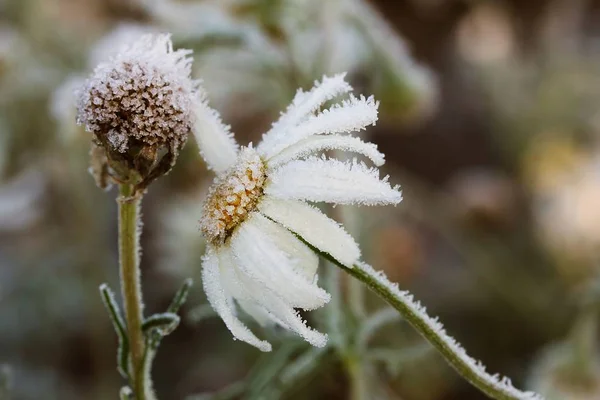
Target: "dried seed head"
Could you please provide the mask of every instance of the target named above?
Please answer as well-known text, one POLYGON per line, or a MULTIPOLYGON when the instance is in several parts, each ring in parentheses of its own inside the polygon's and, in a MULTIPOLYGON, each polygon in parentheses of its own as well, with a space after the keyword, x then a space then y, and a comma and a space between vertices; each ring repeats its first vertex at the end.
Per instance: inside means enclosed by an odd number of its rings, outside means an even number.
POLYGON ((173 50, 169 34, 145 35, 105 63, 99 64, 80 92, 78 102, 78 123, 85 125, 86 129, 94 134, 95 141, 106 150, 110 166, 116 173, 116 180, 133 182, 142 181, 147 182, 150 174, 156 175, 152 179, 167 172, 187 139, 192 123, 192 108, 197 97, 198 85, 190 77, 192 59, 187 56, 192 52, 188 50, 173 50), (168 154, 168 165, 160 159, 168 154), (155 169, 160 165, 160 173, 155 169))
POLYGON ((266 178, 266 168, 263 161, 253 148, 245 148, 240 151, 238 159, 234 165, 222 175, 216 178, 215 182, 211 188, 203 209, 203 216, 201 222, 201 230, 208 241, 215 245, 223 243, 231 234, 235 228, 247 218, 248 214, 254 210, 263 193, 263 188, 266 178))

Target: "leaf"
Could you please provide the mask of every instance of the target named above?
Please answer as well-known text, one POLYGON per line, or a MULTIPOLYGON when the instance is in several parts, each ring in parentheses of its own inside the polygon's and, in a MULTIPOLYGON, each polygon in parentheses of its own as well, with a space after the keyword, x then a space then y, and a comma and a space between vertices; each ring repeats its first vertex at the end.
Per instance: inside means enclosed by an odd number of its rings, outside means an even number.
POLYGON ((171 312, 164 313, 155 314, 145 319, 142 325, 142 330, 146 336, 150 335, 153 330, 156 330, 161 336, 165 336, 171 333, 176 329, 180 322, 180 318, 178 315, 171 312))
POLYGON ((109 314, 119 341, 117 353, 117 369, 121 376, 126 379, 129 379, 129 345, 126 328, 118 305, 115 299, 113 291, 109 288, 107 284, 102 284, 99 288, 103 302, 109 314))
POLYGON ((193 285, 193 281, 191 278, 187 278, 182 285, 175 295, 173 300, 169 307, 168 306, 167 312, 172 313, 177 313, 183 304, 186 300, 192 285, 193 285))

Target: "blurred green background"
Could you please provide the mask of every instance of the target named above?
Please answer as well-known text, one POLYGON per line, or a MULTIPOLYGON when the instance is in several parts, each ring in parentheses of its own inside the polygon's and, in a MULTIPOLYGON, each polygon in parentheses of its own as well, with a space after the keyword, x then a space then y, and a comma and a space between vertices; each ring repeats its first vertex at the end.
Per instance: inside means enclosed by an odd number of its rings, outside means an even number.
MULTIPOLYGON (((98 190, 87 170, 90 135, 75 124, 74 91, 98 63, 144 32, 171 32, 176 46, 194 49, 194 76, 203 80, 209 98, 242 143, 256 142, 300 87, 307 89, 323 75, 346 71, 356 93, 373 94, 381 101, 380 123, 363 134, 387 155, 384 172, 403 187, 405 201, 397 207, 361 208, 338 207, 329 211, 359 239, 366 261, 415 294, 463 345, 491 371, 512 377, 518 387, 538 390, 550 400, 600 400, 600 360, 596 351, 600 285, 600 1, 586 0, 377 0, 214 0, 0 0, 0 399, 115 399, 122 383, 116 371, 116 339, 97 291, 102 281, 118 288, 115 192, 98 190)), ((184 311, 188 316, 160 348, 153 373, 159 399, 338 399, 473 400, 486 398, 466 383, 410 328, 372 296, 324 263, 322 277, 336 300, 322 310, 305 315, 315 327, 330 334, 330 346, 319 352, 281 330, 257 331, 274 342, 275 352, 265 355, 233 339, 222 322, 208 310, 200 282, 200 258, 205 248, 198 227, 203 196, 212 179, 191 139, 171 174, 155 183, 145 198, 142 270, 147 313, 164 309, 184 278, 191 277, 197 282, 184 311)))

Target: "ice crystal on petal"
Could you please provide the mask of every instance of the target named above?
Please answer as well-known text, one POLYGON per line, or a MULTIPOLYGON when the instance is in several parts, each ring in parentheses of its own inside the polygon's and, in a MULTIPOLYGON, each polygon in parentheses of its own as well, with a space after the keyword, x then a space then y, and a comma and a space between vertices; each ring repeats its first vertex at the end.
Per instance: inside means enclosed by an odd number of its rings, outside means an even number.
POLYGON ((271 351, 271 346, 268 342, 260 340, 235 316, 235 306, 232 298, 225 293, 221 280, 221 276, 219 272, 219 258, 215 249, 209 248, 209 249, 203 260, 203 269, 202 273, 204 289, 211 305, 223 320, 235 337, 248 343, 258 348, 263 351, 271 351))
POLYGON ((230 127, 222 122, 221 118, 218 112, 208 106, 206 99, 202 99, 196 103, 194 110, 194 122, 192 131, 198 144, 202 156, 209 168, 219 173, 229 168, 235 162, 238 150, 238 146, 230 131, 230 127))
POLYGON ((385 161, 385 156, 377 150, 377 145, 365 142, 359 138, 350 136, 332 135, 328 136, 320 135, 315 135, 302 140, 288 147, 267 161, 270 168, 275 168, 292 160, 302 158, 316 152, 327 150, 337 150, 353 152, 361 154, 367 157, 377 166, 383 165, 385 161))
POLYGON ((259 146, 259 151, 263 151, 273 146, 287 135, 287 130, 302 122, 315 112, 326 102, 342 94, 349 92, 353 89, 344 79, 346 74, 344 73, 329 77, 324 76, 321 82, 315 81, 314 86, 310 91, 305 92, 301 89, 298 90, 292 102, 281 116, 279 120, 273 124, 272 128, 269 132, 265 133, 259 146))
POLYGON ((320 251, 330 255, 341 263, 349 267, 359 260, 361 252, 358 246, 352 237, 335 221, 328 217, 315 207, 300 201, 271 199, 265 199, 258 204, 259 211, 301 237, 320 251))
POLYGON ((387 176, 380 180, 378 169, 367 167, 364 163, 356 161, 343 162, 338 160, 312 157, 306 160, 298 160, 290 162, 278 168, 269 175, 269 181, 265 189, 265 194, 284 199, 298 199, 317 202, 328 202, 340 204, 357 204, 368 205, 397 204, 403 199, 398 187, 392 187, 387 181, 387 176))
MULTIPOLYGON (((237 230, 231 241, 231 248, 239 268, 252 278, 273 291, 286 300, 290 306, 306 309, 315 309, 324 305, 330 300, 330 295, 311 281, 307 281, 305 277, 296 272, 294 259, 284 252, 275 240, 267 235, 266 231, 272 229, 267 225, 275 224, 259 214, 255 214, 237 230)), ((290 239, 284 236, 278 240, 290 239)))
POLYGON ((366 98, 363 96, 357 98, 351 95, 349 99, 344 101, 340 104, 336 104, 316 115, 312 115, 304 121, 297 125, 286 130, 285 135, 282 135, 269 145, 264 145, 265 141, 259 145, 259 151, 268 158, 273 156, 285 149, 287 147, 294 144, 303 139, 312 135, 325 134, 348 133, 365 129, 368 125, 374 125, 377 120, 379 103, 375 101, 373 97, 366 98))

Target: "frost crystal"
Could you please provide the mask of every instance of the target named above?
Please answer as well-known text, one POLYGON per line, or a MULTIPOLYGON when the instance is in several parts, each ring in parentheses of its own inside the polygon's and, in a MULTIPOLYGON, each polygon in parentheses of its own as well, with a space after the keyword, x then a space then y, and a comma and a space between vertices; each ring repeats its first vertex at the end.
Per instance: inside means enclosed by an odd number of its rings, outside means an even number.
POLYGON ((192 124, 192 107, 198 86, 190 77, 191 63, 190 50, 173 50, 169 35, 146 35, 107 61, 98 65, 80 93, 78 105, 78 122, 85 125, 86 129, 94 134, 98 141, 111 147, 121 153, 125 153, 131 145, 138 143, 154 146, 169 143, 175 148, 180 148, 185 143, 192 124))

